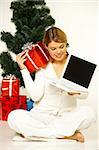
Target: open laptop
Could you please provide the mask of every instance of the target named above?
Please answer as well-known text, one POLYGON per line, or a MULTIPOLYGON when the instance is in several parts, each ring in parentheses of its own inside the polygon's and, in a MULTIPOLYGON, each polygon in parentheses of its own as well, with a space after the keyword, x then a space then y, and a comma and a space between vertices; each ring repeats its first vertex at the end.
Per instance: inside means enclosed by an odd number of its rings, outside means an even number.
POLYGON ((49 80, 49 83, 55 86, 68 92, 87 92, 88 90, 89 85, 95 70, 96 66, 96 64, 90 62, 80 58, 73 55, 69 55, 67 59, 66 64, 64 67, 62 74, 59 80, 49 80))

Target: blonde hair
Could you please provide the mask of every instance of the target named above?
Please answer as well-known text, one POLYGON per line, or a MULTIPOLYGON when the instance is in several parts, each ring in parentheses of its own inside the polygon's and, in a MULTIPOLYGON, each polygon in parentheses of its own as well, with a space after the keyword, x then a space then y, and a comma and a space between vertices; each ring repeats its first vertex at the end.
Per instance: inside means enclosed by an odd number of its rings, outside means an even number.
POLYGON ((46 45, 47 47, 49 43, 53 41, 55 42, 62 43, 66 43, 66 45, 70 45, 67 43, 67 37, 65 33, 60 29, 56 27, 52 27, 50 28, 46 31, 44 36, 43 41, 46 45))

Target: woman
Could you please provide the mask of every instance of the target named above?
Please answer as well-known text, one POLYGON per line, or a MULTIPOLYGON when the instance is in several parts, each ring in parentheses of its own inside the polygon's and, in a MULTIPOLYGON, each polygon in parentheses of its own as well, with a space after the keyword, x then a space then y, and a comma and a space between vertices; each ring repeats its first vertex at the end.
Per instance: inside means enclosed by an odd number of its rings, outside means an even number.
POLYGON ((77 105, 77 98, 86 98, 88 95, 88 93, 84 93, 72 92, 67 93, 64 91, 54 86, 49 84, 47 79, 52 78, 57 79, 55 80, 59 79, 68 56, 67 50, 67 46, 68 46, 66 34, 60 29, 55 27, 50 27, 45 33, 43 41, 47 47, 50 57, 50 61, 47 66, 46 69, 41 69, 38 71, 36 73, 35 81, 32 80, 28 71, 24 63, 26 60, 26 55, 22 55, 25 52, 18 54, 16 59, 19 66, 20 66, 22 75, 25 83, 26 88, 31 97, 35 102, 35 106, 30 112, 23 110, 15 110, 10 113, 8 117, 8 123, 11 128, 22 135, 27 138, 34 137, 50 138, 67 139, 75 140, 80 142, 84 142, 84 137, 80 130, 82 130, 90 126, 90 125, 94 120, 94 116, 92 111, 91 108, 83 106, 79 107, 77 105))

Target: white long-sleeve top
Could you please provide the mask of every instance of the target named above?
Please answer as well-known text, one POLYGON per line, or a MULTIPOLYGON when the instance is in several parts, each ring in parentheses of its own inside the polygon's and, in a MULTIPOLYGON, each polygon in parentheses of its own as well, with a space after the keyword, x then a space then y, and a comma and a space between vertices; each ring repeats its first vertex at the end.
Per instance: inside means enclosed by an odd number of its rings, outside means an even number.
POLYGON ((25 69, 21 70, 22 75, 25 83, 26 88, 31 98, 36 102, 35 109, 42 111, 45 111, 49 113, 54 113, 54 114, 58 113, 60 114, 66 111, 70 111, 76 107, 77 103, 77 98, 81 98, 83 99, 87 98, 88 94, 87 92, 81 93, 79 94, 81 95, 73 95, 75 96, 70 95, 62 90, 50 84, 49 84, 47 79, 50 78, 57 79, 55 72, 51 63, 49 63, 46 68, 47 69, 42 69, 36 72, 35 80, 33 81, 27 69, 25 69))

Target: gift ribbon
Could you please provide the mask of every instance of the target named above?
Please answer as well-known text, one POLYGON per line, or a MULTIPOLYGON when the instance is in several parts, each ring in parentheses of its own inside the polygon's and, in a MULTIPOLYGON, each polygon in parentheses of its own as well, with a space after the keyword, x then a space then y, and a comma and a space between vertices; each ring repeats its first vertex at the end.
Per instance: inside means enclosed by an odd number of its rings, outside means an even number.
POLYGON ((8 79, 13 78, 11 79, 16 79, 16 77, 15 76, 10 74, 10 75, 5 76, 3 79, 8 79))
MULTIPOLYGON (((28 53, 27 51, 26 54, 28 58, 33 65, 38 71, 39 68, 38 67, 31 58, 28 53)), ((49 60, 45 53, 42 49, 38 44, 34 44, 36 45, 33 45, 33 47, 37 46, 41 51, 48 62, 48 60, 49 60)))
POLYGON ((12 80, 17 78, 13 75, 11 76, 12 75, 5 77, 5 79, 11 79, 7 81, 8 80, 2 80, 5 82, 9 82, 9 88, 3 88, 1 89, 4 90, 8 90, 9 89, 9 96, 12 96, 12 82, 16 80, 12 80))
POLYGON ((31 58, 28 53, 27 51, 26 54, 28 58, 33 65, 37 70, 39 69, 32 59, 31 58))
POLYGON ((12 76, 10 79, 9 88, 9 96, 12 96, 12 78, 13 80, 12 76))
POLYGON ((29 42, 25 44, 24 44, 22 48, 22 50, 31 50, 33 45, 33 43, 31 41, 29 44, 29 42))

